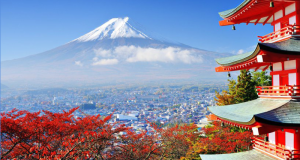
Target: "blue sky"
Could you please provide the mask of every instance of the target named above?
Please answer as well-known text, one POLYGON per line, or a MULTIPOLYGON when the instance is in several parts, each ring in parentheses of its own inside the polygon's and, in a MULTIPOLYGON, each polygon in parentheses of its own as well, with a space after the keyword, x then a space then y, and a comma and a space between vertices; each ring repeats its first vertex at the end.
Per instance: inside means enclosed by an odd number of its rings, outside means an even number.
POLYGON ((240 4, 244 0, 228 0, 224 1, 220 0, 211 1, 197 0, 96 0, 1 0, 1 61, 13 59, 43 52, 64 44, 96 28, 112 18, 119 17, 129 17, 134 26, 141 29, 147 34, 159 36, 174 41, 179 42, 201 49, 225 53, 235 53, 252 50, 257 41, 257 36, 271 33, 273 28, 269 25, 263 26, 250 24, 247 26, 243 24, 236 26, 236 31, 231 30, 231 26, 225 27, 220 27, 218 21, 223 20, 219 17, 218 12, 233 8, 240 4))

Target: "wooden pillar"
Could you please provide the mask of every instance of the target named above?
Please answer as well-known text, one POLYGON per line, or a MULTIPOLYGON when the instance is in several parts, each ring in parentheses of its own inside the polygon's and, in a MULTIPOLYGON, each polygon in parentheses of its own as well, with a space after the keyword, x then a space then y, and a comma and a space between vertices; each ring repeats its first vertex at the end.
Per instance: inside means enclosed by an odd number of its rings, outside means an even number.
POLYGON ((296 59, 296 85, 300 85, 300 59, 296 59))
POLYGON ((300 25, 300 1, 297 1, 295 2, 296 6, 296 25, 300 25))
POLYGON ((300 33, 300 1, 299 0, 295 2, 296 8, 296 23, 295 30, 294 31, 296 35, 299 35, 300 33))

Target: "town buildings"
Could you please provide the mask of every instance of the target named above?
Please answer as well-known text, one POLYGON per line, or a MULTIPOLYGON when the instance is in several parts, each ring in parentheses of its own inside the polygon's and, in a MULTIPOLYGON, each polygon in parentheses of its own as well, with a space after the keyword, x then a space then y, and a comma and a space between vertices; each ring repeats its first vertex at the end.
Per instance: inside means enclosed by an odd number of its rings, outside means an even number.
POLYGON ((113 114, 112 123, 116 121, 131 127, 138 132, 142 130, 151 130, 151 128, 147 121, 156 123, 164 126, 169 124, 182 123, 188 123, 192 122, 197 124, 201 118, 205 118, 207 113, 208 115, 207 106, 214 105, 214 90, 210 94, 207 90, 199 91, 195 91, 189 90, 184 86, 166 88, 153 86, 155 87, 148 86, 150 87, 128 87, 121 89, 117 89, 117 87, 105 88, 83 89, 45 89, 32 91, 28 91, 11 96, 11 94, 1 98, 1 112, 7 112, 15 108, 32 112, 37 112, 43 110, 54 112, 63 112, 75 107, 82 106, 73 114, 78 117, 89 115, 95 115, 99 114, 102 116, 113 114))

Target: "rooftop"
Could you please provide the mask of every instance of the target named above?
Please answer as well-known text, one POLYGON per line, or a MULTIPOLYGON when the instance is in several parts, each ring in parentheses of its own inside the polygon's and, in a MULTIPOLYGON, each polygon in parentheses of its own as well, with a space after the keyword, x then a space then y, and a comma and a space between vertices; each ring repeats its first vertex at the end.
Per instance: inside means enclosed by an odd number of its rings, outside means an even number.
MULTIPOLYGON (((243 69, 246 69, 255 68, 260 65, 262 66, 265 65, 264 63, 268 63, 268 64, 272 61, 267 61, 263 63, 257 61, 257 56, 263 51, 272 53, 284 56, 290 56, 288 57, 294 56, 295 58, 299 58, 300 54, 300 39, 295 37, 294 37, 287 40, 279 42, 273 43, 258 43, 255 50, 250 52, 233 56, 216 59, 216 62, 222 67, 217 67, 216 70, 218 72, 227 71, 226 68, 222 68, 224 67, 230 67, 239 65, 245 62, 249 63, 245 65, 247 66, 242 66, 236 67, 232 69, 228 69, 228 71, 231 70, 239 70, 244 68, 242 67, 247 67, 243 69)), ((275 60, 274 58, 271 60, 275 60)), ((276 57, 279 58, 281 57, 276 57)))
POLYGON ((249 151, 241 152, 237 153, 223 154, 210 154, 212 155, 206 154, 200 154, 200 156, 202 159, 203 160, 277 160, 277 159, 266 155, 256 150, 251 150, 249 151))
MULTIPOLYGON (((280 115, 278 114, 274 114, 278 112, 269 112, 271 111, 281 107, 290 102, 290 100, 273 99, 263 98, 259 98, 254 100, 242 103, 230 105, 222 106, 209 107, 209 110, 215 115, 223 119, 233 122, 246 125, 250 125, 256 122, 255 117, 256 116, 257 116, 263 119, 266 117, 273 117, 267 119, 271 121, 276 117, 280 115)), ((300 103, 296 103, 298 104, 294 106, 299 108, 299 113, 300 115, 300 103)), ((282 121, 282 123, 286 122, 287 121, 282 121)), ((276 121, 279 122, 281 121, 276 121)))
POLYGON ((264 25, 267 24, 271 24, 273 21, 273 13, 280 10, 283 6, 293 8, 294 2, 298 0, 283 0, 273 1, 274 7, 270 7, 270 1, 262 0, 244 0, 241 4, 234 8, 221 12, 219 12, 219 15, 225 20, 223 20, 219 22, 221 26, 237 24, 244 23, 248 24, 249 23, 254 23, 255 25, 259 23, 264 25))

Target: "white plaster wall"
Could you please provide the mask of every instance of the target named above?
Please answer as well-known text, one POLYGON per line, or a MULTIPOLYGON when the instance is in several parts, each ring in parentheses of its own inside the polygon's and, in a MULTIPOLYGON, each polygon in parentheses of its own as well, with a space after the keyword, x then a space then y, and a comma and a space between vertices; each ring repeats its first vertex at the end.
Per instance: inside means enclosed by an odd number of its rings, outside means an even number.
POLYGON ((296 73, 291 73, 287 76, 290 76, 288 77, 289 79, 289 85, 297 85, 296 82, 296 73))
POLYGON ((289 61, 285 61, 284 64, 284 70, 296 69, 296 60, 293 60, 289 61))
POLYGON ((270 132, 272 133, 269 133, 268 139, 269 137, 269 142, 273 144, 276 144, 276 141, 275 132, 270 132))
POLYGON ((275 20, 276 20, 283 17, 283 10, 280 10, 274 14, 275 18, 274 16, 275 20))
POLYGON ((281 71, 282 69, 282 63, 280 62, 276 63, 274 63, 273 66, 273 71, 281 71))
POLYGON ((273 75, 273 86, 280 86, 279 83, 280 85, 279 81, 280 83, 279 79, 279 75, 273 75))
POLYGON ((295 11, 296 11, 295 3, 293 3, 293 4, 286 7, 285 10, 285 14, 287 15, 295 11))
POLYGON ((293 16, 289 18, 289 23, 290 25, 294 25, 296 22, 296 16, 293 16))
POLYGON ((285 145, 287 149, 293 150, 294 148, 294 134, 293 133, 285 132, 285 142, 286 144, 285 145))

